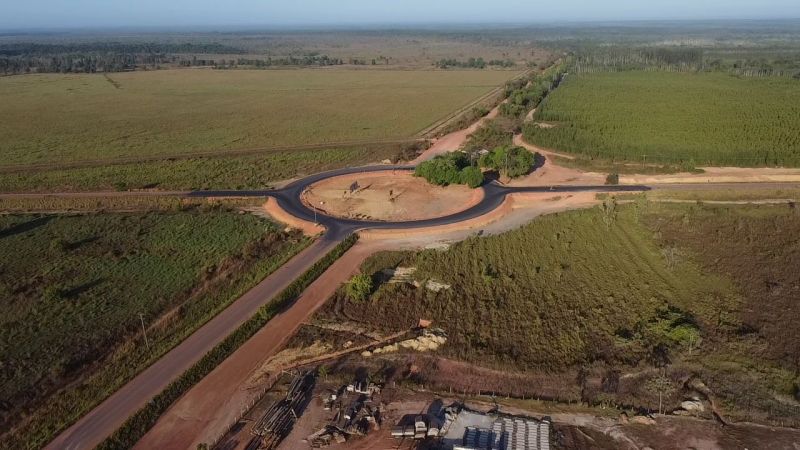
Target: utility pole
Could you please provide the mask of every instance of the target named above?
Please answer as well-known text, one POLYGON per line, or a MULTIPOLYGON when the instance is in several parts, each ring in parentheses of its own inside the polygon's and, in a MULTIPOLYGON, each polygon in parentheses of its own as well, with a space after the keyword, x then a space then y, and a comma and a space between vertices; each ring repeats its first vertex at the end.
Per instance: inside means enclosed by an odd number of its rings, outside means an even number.
POLYGON ((143 332, 145 342, 148 352, 149 350, 149 343, 146 334, 146 330, 143 319, 143 314, 141 313, 139 313, 140 320, 143 332))

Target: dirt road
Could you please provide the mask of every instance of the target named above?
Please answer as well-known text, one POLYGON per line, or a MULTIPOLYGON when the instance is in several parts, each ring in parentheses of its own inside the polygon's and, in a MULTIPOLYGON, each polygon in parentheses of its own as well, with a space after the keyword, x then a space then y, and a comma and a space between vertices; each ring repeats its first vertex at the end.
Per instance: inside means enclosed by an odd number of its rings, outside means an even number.
MULTIPOLYGON (((337 242, 321 239, 297 255, 170 351, 87 414, 48 445, 45 449, 54 450, 86 449, 93 448, 122 425, 125 421, 165 388, 171 382, 194 364, 216 345, 256 313, 256 311, 289 285, 299 273, 303 272, 335 246, 337 242)), ((168 447, 148 447, 153 448, 172 448, 168 447)))
POLYGON ((434 141, 433 145, 427 150, 421 154, 414 160, 409 163, 415 165, 423 161, 431 159, 437 155, 457 150, 466 142, 467 138, 485 123, 486 121, 497 117, 499 113, 500 105, 494 108, 485 116, 477 121, 467 128, 448 134, 434 141))
POLYGON ((319 278, 311 284, 291 307, 271 320, 249 340, 214 370, 173 404, 152 429, 136 445, 135 449, 194 449, 199 443, 209 443, 223 434, 238 418, 244 405, 249 405, 260 391, 247 383, 253 374, 264 362, 277 353, 296 331, 335 291, 342 281, 346 280, 357 271, 362 261, 371 254, 384 248, 383 244, 372 242, 357 244, 347 252, 319 278))

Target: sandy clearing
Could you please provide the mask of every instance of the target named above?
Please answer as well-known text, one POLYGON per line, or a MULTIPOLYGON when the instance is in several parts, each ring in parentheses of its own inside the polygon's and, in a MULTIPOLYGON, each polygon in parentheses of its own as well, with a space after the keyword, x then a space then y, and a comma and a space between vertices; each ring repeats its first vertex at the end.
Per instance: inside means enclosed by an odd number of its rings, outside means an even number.
POLYGON ((471 189, 466 186, 454 185, 444 187, 431 185, 423 179, 415 177, 408 171, 382 171, 378 172, 345 175, 327 179, 310 186, 303 198, 306 205, 315 207, 328 215, 353 219, 400 222, 441 217, 462 211, 479 203, 484 197, 483 189, 471 189), (351 187, 355 188, 351 193, 351 187))
POLYGON ((533 108, 533 109, 529 111, 524 120, 524 122, 526 122, 527 123, 532 121, 535 114, 537 110, 537 108, 533 108))
POLYGON ((359 233, 360 236, 363 240, 368 241, 391 239, 402 239, 419 237, 432 236, 460 231, 470 231, 478 229, 499 219, 512 210, 513 206, 513 200, 510 195, 505 198, 502 204, 490 212, 481 216, 456 223, 451 224, 428 227, 409 229, 381 229, 365 230, 359 233))
POLYGON ((510 194, 500 206, 488 214, 460 223, 416 229, 396 230, 366 230, 359 233, 364 242, 378 241, 394 249, 416 249, 437 244, 456 242, 479 233, 486 235, 499 234, 522 226, 539 216, 547 214, 591 207, 600 203, 595 193, 586 192, 573 194, 527 193, 510 194))
POLYGON ((705 172, 700 174, 684 173, 661 175, 620 175, 620 184, 652 184, 675 183, 708 183, 769 182, 800 182, 800 169, 790 168, 749 168, 727 167, 701 167, 705 172))
POLYGON ((514 144, 535 152, 542 154, 545 158, 545 162, 543 166, 526 176, 515 179, 508 183, 509 186, 541 186, 564 185, 596 185, 605 183, 606 175, 600 173, 590 172, 586 172, 575 169, 568 168, 554 164, 551 157, 556 154, 543 150, 524 141, 521 135, 514 135, 514 144))
POLYGON ((266 203, 262 206, 266 214, 276 221, 285 225, 288 227, 300 230, 307 236, 311 237, 316 236, 324 232, 324 227, 296 217, 290 214, 283 209, 274 198, 268 196, 266 203))
POLYGON ((514 135, 513 142, 515 145, 523 147, 531 151, 540 153, 545 156, 555 156, 571 160, 575 159, 575 156, 558 152, 550 149, 547 149, 531 144, 524 140, 523 136, 520 134, 514 135))

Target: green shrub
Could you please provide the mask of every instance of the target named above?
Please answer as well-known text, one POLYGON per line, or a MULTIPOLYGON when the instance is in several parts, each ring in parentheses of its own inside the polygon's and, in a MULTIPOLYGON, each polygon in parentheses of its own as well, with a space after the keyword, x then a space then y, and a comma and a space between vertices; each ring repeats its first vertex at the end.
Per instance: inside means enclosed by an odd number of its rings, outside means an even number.
POLYGON ((607 185, 618 185, 619 183, 619 174, 617 173, 612 173, 608 175, 607 175, 605 183, 607 185))
POLYGON ((515 126, 514 121, 506 120, 500 120, 497 118, 488 121, 469 136, 468 142, 464 146, 465 151, 470 152, 502 146, 511 145, 513 141, 513 137, 514 133, 513 129, 515 126))
POLYGON ((415 169, 414 176, 425 178, 428 182, 436 185, 445 186, 452 184, 466 184, 473 188, 480 186, 483 182, 483 176, 479 169, 472 166, 468 156, 462 152, 452 152, 437 156, 431 160, 420 163, 415 169))
POLYGON ((461 172, 461 182, 466 185, 473 189, 479 187, 483 184, 484 180, 484 176, 482 171, 479 168, 472 166, 464 168, 461 172))
POLYGON ((504 175, 513 178, 529 174, 535 164, 535 158, 533 154, 524 148, 516 146, 505 146, 498 147, 481 157, 479 163, 481 167, 487 168, 498 171, 504 175))
POLYGON ((365 274, 358 274, 353 276, 346 286, 346 291, 347 295, 351 300, 359 302, 366 300, 373 290, 373 283, 371 277, 365 274))

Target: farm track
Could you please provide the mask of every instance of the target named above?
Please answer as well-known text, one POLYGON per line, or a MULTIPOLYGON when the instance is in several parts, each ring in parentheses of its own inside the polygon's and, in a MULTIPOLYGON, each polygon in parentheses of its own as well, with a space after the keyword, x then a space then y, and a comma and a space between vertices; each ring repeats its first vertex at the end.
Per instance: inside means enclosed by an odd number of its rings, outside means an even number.
MULTIPOLYGON (((433 137, 437 132, 451 123, 476 106, 500 94, 505 88, 505 86, 500 86, 466 105, 447 117, 436 122, 417 133, 417 136, 424 137, 433 137)), ((508 81, 512 81, 528 75, 534 70, 530 69, 520 73, 508 81)), ((502 100, 498 100, 499 104, 502 100)))

